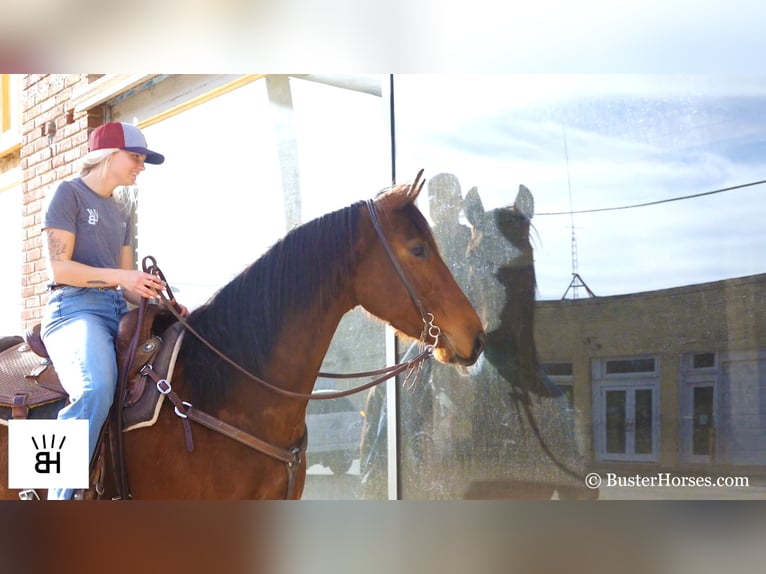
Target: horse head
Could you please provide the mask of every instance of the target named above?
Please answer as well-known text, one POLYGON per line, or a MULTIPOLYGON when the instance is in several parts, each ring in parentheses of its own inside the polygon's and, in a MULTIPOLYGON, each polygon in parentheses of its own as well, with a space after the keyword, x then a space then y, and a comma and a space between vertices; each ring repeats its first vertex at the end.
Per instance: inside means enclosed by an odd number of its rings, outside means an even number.
POLYGON ((521 185, 513 204, 486 212, 475 187, 466 194, 465 212, 474 232, 469 251, 473 287, 471 295, 487 329, 487 341, 485 356, 503 378, 525 393, 530 392, 543 396, 558 396, 561 391, 542 374, 534 340, 535 279, 533 253, 530 237, 531 219, 534 213, 534 199, 529 189, 521 185))
MULTIPOLYGON (((371 313, 387 321, 401 333, 415 339, 420 339, 430 315, 433 319, 432 324, 438 327, 438 339, 435 344, 434 355, 441 362, 471 365, 477 360, 483 348, 485 336, 480 319, 466 296, 459 287, 440 254, 428 223, 415 204, 424 182, 420 171, 413 183, 394 186, 381 192, 368 206, 365 229, 360 240, 359 250, 366 255, 361 258, 356 280, 355 291, 359 303, 371 313), (375 232, 377 218, 379 231, 375 232)), ((432 344, 432 340, 426 336, 425 343, 432 344)))

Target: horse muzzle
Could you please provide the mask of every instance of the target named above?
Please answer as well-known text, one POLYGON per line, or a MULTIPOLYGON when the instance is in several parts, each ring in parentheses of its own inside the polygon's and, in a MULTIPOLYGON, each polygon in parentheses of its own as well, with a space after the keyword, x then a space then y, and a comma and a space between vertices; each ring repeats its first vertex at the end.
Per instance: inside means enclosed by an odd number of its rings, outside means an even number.
POLYGON ((471 366, 477 361, 483 350, 486 340, 486 333, 482 330, 478 332, 473 340, 471 348, 468 353, 460 353, 457 348, 453 343, 449 335, 442 333, 443 346, 441 345, 436 348, 433 355, 441 362, 466 366, 471 366))

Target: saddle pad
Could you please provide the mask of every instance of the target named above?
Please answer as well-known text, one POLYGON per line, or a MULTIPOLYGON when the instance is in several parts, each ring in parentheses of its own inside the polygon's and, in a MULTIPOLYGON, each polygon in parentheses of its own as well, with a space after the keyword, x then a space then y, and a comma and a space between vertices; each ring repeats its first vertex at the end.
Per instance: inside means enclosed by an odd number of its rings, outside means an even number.
MULTIPOLYGON (((60 401, 67 398, 67 393, 57 384, 41 385, 36 379, 37 374, 53 368, 48 361, 35 354, 25 342, 6 349, 0 353, 0 407, 12 408, 14 404, 14 399, 21 395, 25 396, 24 404, 29 408, 60 401)), ((51 380, 55 382, 56 377, 45 377, 46 381, 51 380)))
MULTIPOLYGON (((165 398, 157 389, 154 384, 149 384, 136 404, 126 408, 123 412, 123 432, 154 425, 157 420, 165 398)), ((179 322, 170 326, 163 335, 165 339, 153 364, 155 371, 167 380, 171 382, 177 358, 185 332, 179 322)))

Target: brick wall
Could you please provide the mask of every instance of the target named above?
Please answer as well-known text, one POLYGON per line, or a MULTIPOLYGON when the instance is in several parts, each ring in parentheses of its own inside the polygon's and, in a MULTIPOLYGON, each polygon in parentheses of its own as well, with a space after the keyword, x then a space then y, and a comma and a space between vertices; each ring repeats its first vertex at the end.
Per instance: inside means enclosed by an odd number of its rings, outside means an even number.
MULTIPOLYGON (((680 356, 685 353, 709 352, 722 353, 756 351, 766 348, 766 307, 761 303, 766 297, 766 274, 634 294, 574 300, 536 302, 535 335, 537 349, 543 362, 572 362, 574 378, 574 402, 578 413, 577 430, 586 442, 586 452, 595 457, 593 445, 592 363, 597 359, 653 355, 659 359, 660 443, 658 465, 668 467, 679 464, 680 356)), ((739 386, 748 385, 758 389, 764 376, 760 375, 749 381, 739 380, 739 386)), ((732 434, 747 436, 751 429, 738 427, 732 434)))
POLYGON ((103 108, 75 113, 70 102, 73 91, 87 84, 93 78, 87 75, 75 74, 64 75, 30 74, 23 78, 22 113, 22 137, 21 160, 23 187, 23 202, 22 223, 23 227, 22 308, 22 322, 25 329, 39 322, 47 299, 46 285, 48 281, 40 230, 43 206, 46 195, 62 180, 72 177, 78 170, 78 161, 87 151, 88 131, 103 122, 103 108), (55 122, 56 132, 50 144, 44 127, 50 121, 55 122))
POLYGON ((542 301, 537 303, 535 325, 538 351, 545 361, 570 360, 576 357, 596 358, 666 353, 677 355, 688 352, 718 352, 766 348, 766 309, 761 302, 766 298, 766 274, 758 275, 629 295, 560 301, 542 301))

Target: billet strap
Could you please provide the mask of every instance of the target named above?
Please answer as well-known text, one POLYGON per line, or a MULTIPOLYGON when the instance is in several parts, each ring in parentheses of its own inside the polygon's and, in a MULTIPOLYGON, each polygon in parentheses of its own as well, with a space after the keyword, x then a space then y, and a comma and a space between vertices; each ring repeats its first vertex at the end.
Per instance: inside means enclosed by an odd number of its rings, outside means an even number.
POLYGON ((191 434, 190 420, 236 441, 252 449, 285 463, 288 476, 285 498, 289 499, 293 498, 295 493, 297 472, 300 466, 302 454, 306 451, 308 437, 305 430, 299 446, 287 449, 269 443, 194 407, 189 403, 182 400, 172 388, 168 381, 157 374, 150 365, 146 365, 140 372, 152 379, 155 383, 159 392, 166 396, 174 406, 176 415, 180 417, 184 426, 187 450, 193 453, 193 444, 191 434))
POLYGON ((155 383, 159 392, 165 395, 175 407, 177 415, 185 421, 190 420, 198 423, 208 428, 235 440, 245 445, 286 463, 290 463, 295 461, 294 453, 290 450, 275 446, 233 426, 205 412, 193 407, 190 403, 182 400, 167 381, 154 371, 149 364, 142 369, 141 373, 150 377, 155 383))
POLYGON ((27 403, 28 395, 26 394, 16 394, 13 398, 13 404, 12 409, 11 416, 14 420, 23 419, 27 419, 29 412, 29 407, 27 403))

